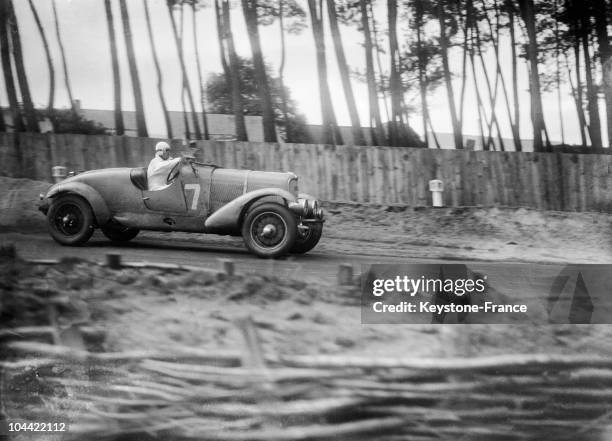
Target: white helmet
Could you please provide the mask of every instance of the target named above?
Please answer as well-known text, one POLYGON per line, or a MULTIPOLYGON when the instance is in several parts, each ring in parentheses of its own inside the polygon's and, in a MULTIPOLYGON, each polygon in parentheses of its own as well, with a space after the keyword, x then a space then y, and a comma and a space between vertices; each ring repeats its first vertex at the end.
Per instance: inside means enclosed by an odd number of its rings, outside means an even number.
POLYGON ((164 141, 161 141, 156 144, 155 149, 156 152, 165 151, 169 151, 170 149, 170 147, 168 143, 164 141))

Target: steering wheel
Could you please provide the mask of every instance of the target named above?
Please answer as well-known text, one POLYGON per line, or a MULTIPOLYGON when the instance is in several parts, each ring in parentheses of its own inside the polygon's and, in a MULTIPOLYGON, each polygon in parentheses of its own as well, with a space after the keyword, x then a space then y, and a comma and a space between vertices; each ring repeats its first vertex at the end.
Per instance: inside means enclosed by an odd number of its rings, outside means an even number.
POLYGON ((182 163, 182 161, 178 161, 172 168, 168 174, 167 177, 167 181, 166 179, 167 184, 170 184, 177 178, 180 171, 180 167, 182 163))

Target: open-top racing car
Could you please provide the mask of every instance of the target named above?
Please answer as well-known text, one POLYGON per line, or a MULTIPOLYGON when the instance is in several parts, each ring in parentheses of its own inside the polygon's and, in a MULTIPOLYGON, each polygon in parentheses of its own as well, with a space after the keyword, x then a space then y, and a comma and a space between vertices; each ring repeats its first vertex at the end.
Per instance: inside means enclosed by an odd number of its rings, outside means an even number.
POLYGON ((175 231, 242 236, 248 249, 259 257, 274 258, 290 253, 304 253, 316 246, 322 234, 323 212, 317 200, 308 195, 298 193, 298 177, 292 173, 266 172, 223 168, 210 164, 199 163, 192 159, 183 159, 174 166, 167 176, 167 186, 151 192, 147 187, 147 168, 110 168, 85 172, 56 183, 45 194, 41 194, 40 210, 47 215, 50 235, 62 245, 80 245, 89 240, 95 228, 100 228, 106 237, 114 241, 130 241, 142 230, 175 231))

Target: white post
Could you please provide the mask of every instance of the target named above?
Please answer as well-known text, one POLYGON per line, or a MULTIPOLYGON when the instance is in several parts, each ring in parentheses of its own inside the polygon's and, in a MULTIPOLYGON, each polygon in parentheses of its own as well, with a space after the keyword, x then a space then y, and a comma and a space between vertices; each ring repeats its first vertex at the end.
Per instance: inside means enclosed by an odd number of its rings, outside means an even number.
POLYGON ((429 189, 432 194, 432 207, 444 207, 443 198, 443 194, 444 186, 441 180, 436 179, 429 181, 429 189))
POLYGON ((56 183, 61 181, 67 177, 67 168, 63 166, 55 166, 53 167, 52 168, 52 175, 53 179, 56 183))

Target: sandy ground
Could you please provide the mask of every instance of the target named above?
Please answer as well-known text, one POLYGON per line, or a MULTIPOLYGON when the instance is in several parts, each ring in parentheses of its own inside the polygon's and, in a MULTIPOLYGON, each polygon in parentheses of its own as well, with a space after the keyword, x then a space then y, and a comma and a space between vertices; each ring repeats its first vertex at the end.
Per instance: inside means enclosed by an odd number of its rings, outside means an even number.
POLYGON ((95 343, 87 344, 90 350, 120 351, 135 349, 164 349, 176 345, 214 349, 244 349, 244 340, 234 321, 249 316, 254 320, 267 355, 320 354, 342 354, 380 356, 418 356, 435 357, 538 352, 561 353, 587 352, 612 354, 612 347, 601 343, 612 336, 612 327, 604 325, 523 325, 361 325, 359 287, 341 287, 312 280, 279 278, 267 275, 241 274, 229 277, 209 271, 192 271, 128 268, 116 270, 78 260, 69 261, 53 266, 21 264, 5 259, 0 266, 0 271, 6 276, 2 282, 2 290, 17 303, 7 302, 2 312, 2 322, 5 327, 47 325, 49 312, 40 308, 34 298, 57 299, 59 311, 57 325, 70 344, 71 329, 85 327, 87 336, 97 329, 95 343))
MULTIPOLYGON (((61 343, 80 349, 96 351, 170 350, 180 348, 195 348, 206 351, 232 351, 245 355, 249 353, 248 346, 236 322, 246 317, 253 319, 265 357, 275 359, 279 356, 312 354, 351 355, 375 359, 380 357, 435 358, 537 353, 612 355, 612 347, 603 343, 612 338, 612 327, 591 325, 554 325, 543 326, 521 325, 364 325, 360 323, 360 304, 358 287, 337 287, 314 280, 278 278, 266 275, 240 274, 230 277, 209 271, 190 271, 126 268, 117 270, 75 259, 52 266, 26 264, 0 256, 0 273, 7 276, 0 281, 4 302, 0 314, 0 328, 48 324, 50 317, 45 303, 55 303, 57 314, 54 318, 61 343)), ((32 409, 40 410, 49 404, 37 397, 50 394, 44 375, 26 368, 25 372, 5 372, 0 383, 4 408, 9 418, 30 420, 32 409)), ((71 375, 86 378, 84 372, 68 370, 71 375)), ((36 439, 59 440, 63 437, 50 436, 36 439)), ((28 440, 28 435, 18 435, 17 440, 28 440)))

